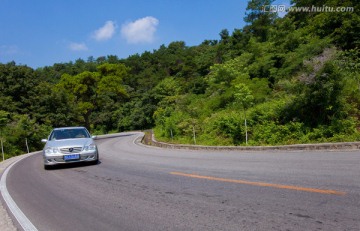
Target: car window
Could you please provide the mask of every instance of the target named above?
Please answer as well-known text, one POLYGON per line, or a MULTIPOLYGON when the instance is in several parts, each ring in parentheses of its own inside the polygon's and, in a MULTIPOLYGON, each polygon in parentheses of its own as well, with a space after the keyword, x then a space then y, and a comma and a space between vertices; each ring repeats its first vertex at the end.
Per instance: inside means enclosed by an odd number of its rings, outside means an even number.
POLYGON ((49 140, 60 140, 67 139, 84 138, 89 138, 90 136, 90 135, 85 129, 79 128, 77 129, 64 129, 54 130, 51 134, 49 140))

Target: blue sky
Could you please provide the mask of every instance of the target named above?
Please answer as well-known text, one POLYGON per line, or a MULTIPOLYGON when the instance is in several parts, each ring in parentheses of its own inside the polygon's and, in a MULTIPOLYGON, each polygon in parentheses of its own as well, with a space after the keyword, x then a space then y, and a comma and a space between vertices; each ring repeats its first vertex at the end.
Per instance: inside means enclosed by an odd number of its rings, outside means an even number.
POLYGON ((95 58, 101 56, 116 55, 120 58, 125 58, 131 55, 157 49, 163 44, 167 45, 174 41, 183 41, 189 46, 198 45, 206 39, 219 39, 219 34, 222 29, 228 29, 230 33, 236 28, 242 28, 245 24, 243 20, 247 4, 246 0, 126 0, 105 0, 101 1, 89 0, 35 0, 29 1, 25 0, 0 0, 0 64, 14 61, 18 64, 23 64, 34 68, 48 66, 58 63, 73 61, 79 58, 86 60, 91 56, 95 58))

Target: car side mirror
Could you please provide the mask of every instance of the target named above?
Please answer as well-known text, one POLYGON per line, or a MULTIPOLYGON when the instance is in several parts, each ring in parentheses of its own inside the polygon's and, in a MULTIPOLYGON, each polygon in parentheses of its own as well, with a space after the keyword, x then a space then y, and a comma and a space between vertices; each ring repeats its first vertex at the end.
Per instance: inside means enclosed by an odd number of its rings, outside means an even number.
POLYGON ((43 143, 45 143, 49 140, 45 139, 42 139, 41 142, 43 143))
POLYGON ((95 140, 97 137, 98 136, 91 136, 91 138, 95 140))

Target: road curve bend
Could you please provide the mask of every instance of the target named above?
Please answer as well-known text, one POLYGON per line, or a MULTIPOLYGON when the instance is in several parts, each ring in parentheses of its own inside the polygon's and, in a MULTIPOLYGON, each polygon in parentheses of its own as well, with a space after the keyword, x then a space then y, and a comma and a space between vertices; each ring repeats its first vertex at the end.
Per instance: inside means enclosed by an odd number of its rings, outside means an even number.
POLYGON ((143 134, 136 132, 129 132, 106 138, 97 140, 100 153, 100 163, 96 165, 87 165, 79 164, 56 168, 48 171, 43 169, 41 153, 32 155, 18 162, 8 171, 6 183, 8 191, 18 207, 38 230, 72 230, 76 231, 109 230, 235 230, 360 230, 360 153, 355 151, 324 152, 294 151, 290 152, 280 151, 255 152, 231 151, 171 150, 145 146, 134 141, 143 134))

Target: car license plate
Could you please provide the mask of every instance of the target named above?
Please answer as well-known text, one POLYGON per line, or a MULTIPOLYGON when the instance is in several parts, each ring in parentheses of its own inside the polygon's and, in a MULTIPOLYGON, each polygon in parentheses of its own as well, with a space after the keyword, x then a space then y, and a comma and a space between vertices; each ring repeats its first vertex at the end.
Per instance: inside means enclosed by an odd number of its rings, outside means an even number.
POLYGON ((80 159, 80 155, 78 154, 73 154, 71 155, 64 155, 64 160, 67 161, 72 160, 76 160, 80 159))

